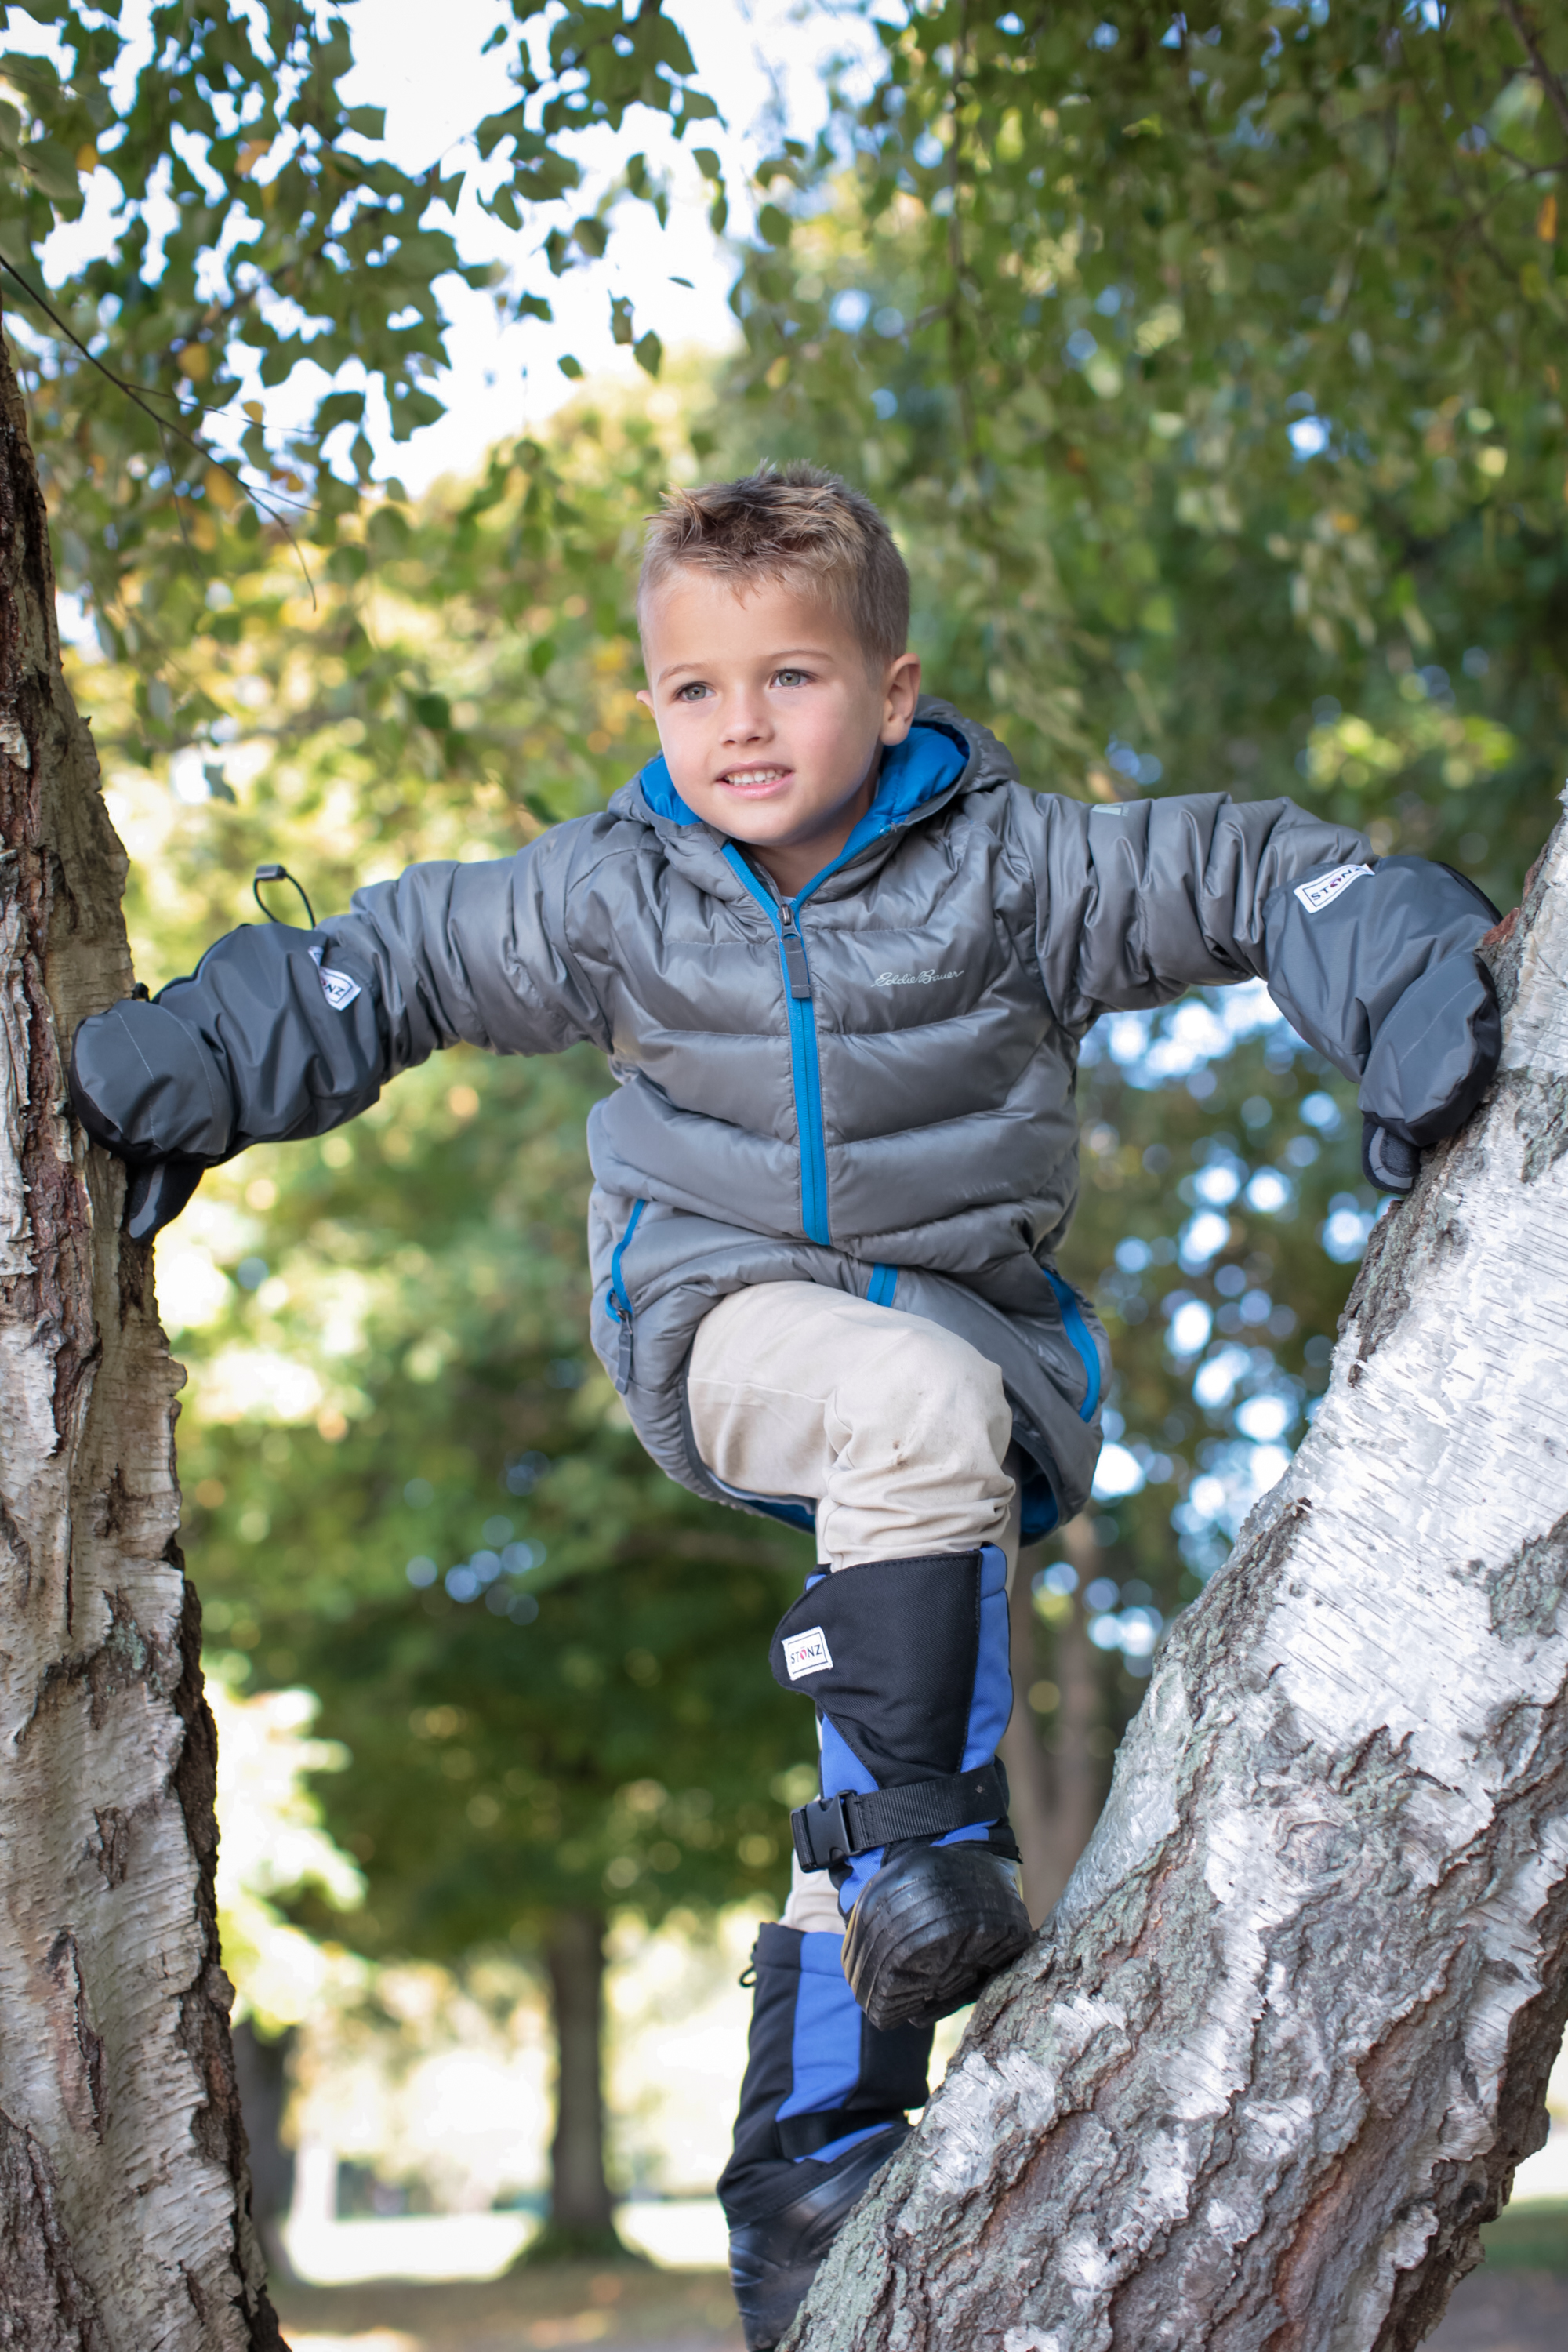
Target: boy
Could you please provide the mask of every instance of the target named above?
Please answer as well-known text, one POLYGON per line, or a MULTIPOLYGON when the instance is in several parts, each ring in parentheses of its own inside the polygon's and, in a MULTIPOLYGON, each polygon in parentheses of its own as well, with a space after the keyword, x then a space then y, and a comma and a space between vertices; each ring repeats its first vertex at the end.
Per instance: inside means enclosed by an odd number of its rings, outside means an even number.
POLYGON ((760 1932, 751 2053, 724 2198, 737 2294, 752 2352, 778 2342, 838 2225, 923 2103, 931 2030, 1026 1945, 997 1747, 1010 1710, 1005 1581, 1017 1544, 1077 1512, 1090 1488, 1108 1354, 1093 1313, 1054 1267, 1077 1196, 1074 1068, 1079 1040, 1103 1009, 1164 1003, 1192 985, 1261 976, 1300 1032, 1361 1084, 1368 1175, 1390 1192, 1410 1188, 1419 1150, 1457 1129, 1480 1097, 1500 1050, 1496 1000, 1474 950, 1494 912, 1461 877, 1412 857, 1373 861, 1363 838, 1279 801, 1236 806, 1221 794, 1100 807, 1026 790, 996 740, 920 690, 904 565, 876 509, 829 474, 797 466, 672 495, 650 528, 638 595, 647 690, 663 751, 598 814, 560 825, 510 860, 416 866, 309 932, 246 927, 216 945, 193 978, 85 1022, 75 1043, 73 1098, 89 1132, 132 1164, 129 1230, 145 1236, 184 1205, 202 1171, 253 1141, 322 1132, 367 1107, 392 1074, 460 1039, 510 1053, 597 1043, 621 1084, 591 1115, 594 1340, 652 1458, 699 1494, 816 1528, 821 1566, 774 1635, 773 1673, 817 1706, 823 1796, 794 1815, 795 1875, 783 1922, 760 1932))

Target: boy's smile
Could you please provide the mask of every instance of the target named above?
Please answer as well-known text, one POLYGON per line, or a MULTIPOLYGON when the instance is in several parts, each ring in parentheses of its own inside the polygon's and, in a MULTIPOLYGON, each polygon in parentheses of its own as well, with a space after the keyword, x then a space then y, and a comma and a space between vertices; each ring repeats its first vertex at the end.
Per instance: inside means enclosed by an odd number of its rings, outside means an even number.
POLYGON ((882 748, 901 742, 909 733, 919 689, 920 664, 911 653, 876 662, 823 599, 781 581, 760 580, 743 593, 694 566, 679 570, 654 599, 645 619, 644 647, 649 687, 637 697, 654 714, 666 760, 677 792, 699 817, 749 846, 785 896, 794 896, 838 853, 873 799, 882 748))

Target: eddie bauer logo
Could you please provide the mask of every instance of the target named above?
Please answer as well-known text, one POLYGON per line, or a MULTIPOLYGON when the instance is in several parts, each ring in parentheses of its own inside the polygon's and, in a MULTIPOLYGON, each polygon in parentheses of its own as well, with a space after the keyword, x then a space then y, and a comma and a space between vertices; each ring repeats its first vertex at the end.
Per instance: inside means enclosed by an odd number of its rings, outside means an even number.
POLYGON ((879 988, 889 988, 932 983, 962 976, 966 968, 961 967, 952 971, 938 971, 931 967, 907 973, 885 971, 878 975, 873 984, 879 988))
POLYGON ((823 1629, 816 1627, 798 1635, 784 1638, 784 1648, 785 1664, 791 1682, 808 1675, 829 1670, 833 1664, 823 1629))

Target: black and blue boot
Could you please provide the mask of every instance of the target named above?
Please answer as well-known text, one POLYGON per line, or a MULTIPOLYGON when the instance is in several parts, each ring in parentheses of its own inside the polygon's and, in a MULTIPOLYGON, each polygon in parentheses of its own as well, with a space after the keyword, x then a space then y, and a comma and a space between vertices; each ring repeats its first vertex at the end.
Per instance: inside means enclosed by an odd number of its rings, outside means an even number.
POLYGON ((752 1956, 756 1993, 732 2155, 717 2188, 730 2227, 731 2274, 748 2352, 770 2352, 785 2333, 837 2232, 874 2177, 908 2134, 907 2110, 925 2104, 930 2028, 879 2032, 867 2021, 844 1979, 840 1937, 769 1925, 761 1929, 752 1956))
POLYGON ((1005 1558, 995 1546, 969 1552, 894 1559, 814 1575, 775 1633, 770 1661, 777 1682, 812 1696, 819 1712, 822 1798, 792 1815, 795 1850, 805 1869, 830 1871, 845 1917, 844 1973, 868 2021, 880 2031, 930 2023, 963 2006, 1028 1946, 1033 1931, 1018 1887, 1005 1771, 995 1753, 1011 1712, 1005 1558))

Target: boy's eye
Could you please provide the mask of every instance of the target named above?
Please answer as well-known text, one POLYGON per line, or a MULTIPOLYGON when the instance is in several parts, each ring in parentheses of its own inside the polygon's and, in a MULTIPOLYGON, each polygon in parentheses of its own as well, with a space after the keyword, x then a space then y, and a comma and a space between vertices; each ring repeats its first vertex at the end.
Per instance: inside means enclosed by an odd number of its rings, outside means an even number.
POLYGON ((675 698, 678 701, 692 701, 707 693, 708 689, 701 682, 691 681, 678 689, 675 698))
POLYGON ((806 681, 806 674, 801 669, 782 669, 775 674, 774 682, 787 687, 802 684, 806 681))

